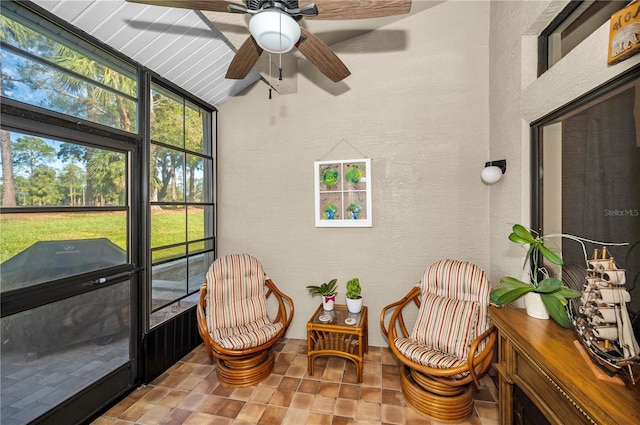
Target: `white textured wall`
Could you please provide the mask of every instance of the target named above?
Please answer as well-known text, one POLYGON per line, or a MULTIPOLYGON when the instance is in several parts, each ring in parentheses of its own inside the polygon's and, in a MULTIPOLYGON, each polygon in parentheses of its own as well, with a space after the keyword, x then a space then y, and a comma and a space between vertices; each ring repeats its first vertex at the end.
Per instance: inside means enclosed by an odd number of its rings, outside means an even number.
POLYGON ((267 87, 261 83, 221 107, 219 115, 218 160, 218 254, 245 252, 260 258, 266 270, 282 290, 294 298, 297 311, 288 337, 306 338, 306 322, 321 300, 309 296, 304 286, 338 278, 340 285, 339 301, 343 303, 346 279, 359 276, 369 311, 370 345, 387 345, 377 323, 381 307, 402 297, 420 277, 428 264, 445 257, 474 261, 484 268, 489 268, 488 189, 478 179, 488 152, 489 110, 488 2, 446 2, 380 30, 334 47, 353 74, 341 84, 330 83, 305 61, 301 61, 297 94, 267 98, 267 87), (314 228, 313 160, 349 159, 362 156, 372 158, 373 200, 373 228, 314 228))
POLYGON ((490 135, 489 149, 492 159, 507 159, 507 173, 501 182, 490 189, 490 213, 489 232, 491 236, 490 253, 490 276, 493 283, 497 282, 500 276, 511 275, 522 270, 523 251, 507 239, 511 226, 515 223, 530 224, 530 123, 550 113, 640 63, 640 54, 613 66, 607 65, 607 50, 609 35, 608 21, 539 78, 536 78, 537 56, 536 45, 537 34, 547 26, 568 1, 492 1, 490 9, 490 135))

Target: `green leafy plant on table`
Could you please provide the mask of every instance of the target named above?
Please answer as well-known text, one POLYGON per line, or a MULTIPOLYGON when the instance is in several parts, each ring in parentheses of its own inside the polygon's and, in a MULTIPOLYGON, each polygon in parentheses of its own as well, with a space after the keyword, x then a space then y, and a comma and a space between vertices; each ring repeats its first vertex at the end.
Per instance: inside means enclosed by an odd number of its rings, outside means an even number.
POLYGON ((358 278, 354 278, 347 281, 346 286, 346 297, 350 299, 357 299, 361 297, 361 287, 358 278))
POLYGON ((521 225, 515 224, 509 237, 512 242, 528 247, 523 267, 526 268, 527 263, 531 262, 530 273, 529 271, 530 282, 525 282, 509 276, 500 279, 501 288, 492 291, 490 297, 491 303, 502 306, 516 300, 531 292, 540 294, 542 300, 549 314, 557 323, 566 328, 571 327, 571 321, 566 309, 567 299, 579 297, 583 294, 579 291, 566 287, 562 281, 556 278, 550 277, 545 267, 541 265, 542 257, 553 264, 561 266, 564 264, 562 257, 554 252, 544 245, 545 238, 556 237, 565 237, 576 240, 582 243, 579 238, 564 234, 556 235, 540 236, 535 232, 527 229, 521 225))
POLYGON ((337 293, 336 287, 337 283, 337 279, 333 279, 328 282, 320 285, 310 285, 306 287, 311 295, 313 296, 317 295, 326 296, 336 295, 337 293))

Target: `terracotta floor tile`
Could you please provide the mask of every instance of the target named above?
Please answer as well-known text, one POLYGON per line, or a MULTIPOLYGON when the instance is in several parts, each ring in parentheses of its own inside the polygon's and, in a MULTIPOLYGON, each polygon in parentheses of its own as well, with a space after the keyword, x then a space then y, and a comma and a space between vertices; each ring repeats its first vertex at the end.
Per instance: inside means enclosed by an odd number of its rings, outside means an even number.
POLYGON ((264 380, 257 385, 257 387, 268 388, 278 388, 279 385, 282 380, 283 376, 279 375, 276 375, 272 374, 264 380))
POLYGON ((314 394, 318 393, 319 388, 320 384, 320 381, 313 380, 307 379, 303 379, 300 384, 298 388, 298 392, 308 393, 310 394, 314 394))
POLYGON ((284 376, 278 386, 278 390, 285 391, 296 391, 300 383, 301 379, 292 377, 284 376))
POLYGON ((285 372, 284 375, 291 377, 303 378, 305 376, 307 369, 307 365, 305 364, 304 366, 294 365, 289 366, 285 372))
POLYGON ((205 380, 200 377, 195 378, 199 380, 197 384, 191 391, 199 393, 208 394, 212 393, 217 387, 219 384, 216 382, 209 381, 205 380))
POLYGON ((172 409, 168 407, 158 405, 154 405, 146 410, 142 416, 135 421, 146 425, 158 425, 170 414, 172 409))
POLYGON ((267 404, 272 397, 275 393, 276 389, 266 388, 259 388, 257 387, 253 393, 250 399, 251 402, 262 403, 267 404))
POLYGON ((376 375, 378 376, 382 374, 382 370, 380 361, 374 362, 369 362, 365 361, 363 365, 363 375, 376 375))
POLYGON ((493 402, 475 401, 474 406, 478 416, 481 418, 483 423, 498 423, 499 417, 497 406, 497 403, 493 402))
POLYGON ((282 407, 274 406, 267 406, 258 424, 262 425, 266 425, 281 424, 282 421, 288 409, 282 407))
POLYGON ((197 407, 198 411, 211 414, 217 414, 218 411, 227 399, 223 397, 214 396, 210 395, 210 396, 205 397, 197 407))
POLYGON ((289 407, 294 394, 296 394, 292 391, 286 391, 276 390, 272 398, 270 399, 269 404, 277 406, 285 407, 289 407))
POLYGON ((318 389, 318 394, 323 396, 337 398, 340 386, 338 383, 328 382, 320 382, 319 391, 318 389))
POLYGON ((311 411, 327 414, 333 415, 335 409, 336 399, 331 397, 327 397, 319 395, 316 395, 314 402, 311 408, 311 411))
POLYGON ((333 417, 333 415, 322 414, 320 413, 315 413, 311 412, 307 418, 307 423, 311 425, 311 424, 316 425, 332 425, 333 417))
POLYGON ((186 410, 173 408, 169 414, 161 421, 159 425, 182 425, 186 420, 193 412, 186 410))
POLYGON ((334 416, 333 420, 332 425, 356 425, 356 419, 354 418, 339 416, 334 416))
POLYGON ((382 388, 385 389, 390 389, 401 390, 401 381, 400 376, 389 375, 387 374, 383 374, 382 377, 382 388))
POLYGON ((255 387, 244 387, 242 388, 236 388, 229 396, 229 398, 233 399, 246 401, 250 399, 256 389, 255 387))
POLYGON ((398 406, 382 404, 381 409, 381 418, 382 422, 390 424, 396 424, 401 425, 405 423, 405 408, 398 406))
POLYGON ((117 418, 131 421, 135 421, 141 417, 145 413, 147 409, 150 409, 153 405, 142 400, 139 400, 134 403, 127 409, 118 416, 117 418))
POLYGON ((194 412, 182 423, 185 425, 196 425, 209 424, 220 423, 216 422, 217 416, 206 413, 200 412, 194 412))
POLYGON ((363 374, 363 381, 362 385, 373 387, 381 388, 382 384, 382 379, 381 375, 371 375, 363 374))
POLYGON ((362 387, 360 389, 360 396, 359 400, 364 401, 370 403, 381 403, 382 398, 381 393, 381 389, 378 388, 362 387))
POLYGON ((142 398, 146 401, 153 404, 160 404, 159 401, 166 397, 170 391, 168 388, 157 387, 146 387, 150 389, 146 393, 142 398))
POLYGON ((282 421, 281 425, 299 425, 308 423, 307 419, 310 412, 308 410, 300 409, 289 408, 286 413, 282 421))
POLYGON ((204 394, 196 393, 190 393, 179 403, 177 407, 186 410, 195 411, 199 411, 199 406, 208 396, 204 394))
POLYGON ((357 404, 357 412, 356 417, 359 419, 365 419, 377 421, 380 421, 381 417, 381 405, 377 403, 371 403, 360 401, 357 404))
POLYGON ((381 396, 381 400, 382 404, 392 405, 399 406, 404 406, 405 404, 404 397, 401 391, 396 390, 382 389, 381 396))
MULTIPOLYGON (((344 425, 441 425, 441 423, 421 415, 406 403, 401 390, 400 365, 387 347, 370 347, 363 364, 363 383, 357 382, 355 363, 338 357, 317 357, 314 363, 316 376, 310 376, 307 369, 306 340, 287 339, 274 346, 275 365, 271 375, 254 387, 236 388, 225 387, 218 382, 215 364, 211 364, 203 346, 198 347, 150 384, 135 390, 94 421, 91 425, 206 425, 268 425, 281 424, 344 425)), ((481 378, 482 388, 477 392, 472 417, 458 425, 498 425, 497 389, 491 376, 481 378)))
POLYGON ((251 423, 257 424, 261 418, 264 412, 268 405, 258 403, 254 403, 248 402, 244 406, 235 418, 237 419, 251 423))
POLYGON ((355 400, 337 398, 335 408, 335 415, 340 416, 355 417, 357 413, 357 408, 358 402, 355 400))
POLYGON ((177 407, 190 393, 186 391, 178 390, 169 390, 166 396, 162 399, 160 403, 165 406, 170 407, 177 407))
POLYGON ((245 404, 245 402, 237 400, 228 399, 221 406, 216 414, 219 416, 222 416, 231 418, 235 418, 238 414, 243 408, 245 404))
POLYGON ((353 370, 349 370, 349 369, 348 365, 347 367, 343 374, 342 381, 343 383, 354 384, 359 384, 357 373, 354 366, 353 370))
POLYGON ((289 368, 290 367, 290 363, 286 362, 276 361, 273 368, 272 373, 275 374, 280 375, 284 375, 289 368))
POLYGON ((236 388, 226 387, 223 385, 218 385, 213 391, 211 394, 223 397, 228 397, 232 394, 235 389, 236 388))
POLYGON ((307 409, 312 406, 315 400, 315 394, 310 394, 298 392, 294 394, 294 395, 289 408, 303 409, 307 409))

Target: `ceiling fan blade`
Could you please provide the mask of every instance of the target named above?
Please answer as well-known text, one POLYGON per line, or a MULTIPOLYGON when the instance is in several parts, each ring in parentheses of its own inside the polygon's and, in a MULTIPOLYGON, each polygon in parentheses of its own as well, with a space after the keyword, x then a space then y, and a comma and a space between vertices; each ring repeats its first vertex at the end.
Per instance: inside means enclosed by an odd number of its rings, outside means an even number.
POLYGON ((410 0, 311 0, 299 0, 300 7, 308 3, 316 3, 319 12, 317 16, 309 16, 304 19, 333 20, 343 20, 373 18, 397 15, 409 13, 412 1, 410 0))
POLYGON ((129 2, 169 7, 198 10, 203 10, 217 12, 229 12, 228 7, 230 5, 235 5, 244 6, 241 0, 165 0, 125 0, 129 2))
POLYGON ((255 65, 259 58, 263 50, 257 43, 253 37, 249 36, 237 51, 231 62, 225 77, 229 79, 244 79, 255 65))
POLYGON ((302 36, 296 45, 299 51, 315 66, 326 76, 334 82, 338 82, 347 77, 351 74, 345 65, 327 45, 303 27, 300 28, 302 36))

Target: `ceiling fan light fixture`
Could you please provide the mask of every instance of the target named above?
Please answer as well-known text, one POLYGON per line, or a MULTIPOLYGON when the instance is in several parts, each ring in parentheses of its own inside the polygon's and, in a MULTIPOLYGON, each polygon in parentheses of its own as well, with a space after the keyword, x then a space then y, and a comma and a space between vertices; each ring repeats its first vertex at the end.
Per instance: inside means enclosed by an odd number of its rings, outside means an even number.
POLYGON ((249 29, 251 34, 259 46, 264 50, 273 53, 284 53, 290 51, 299 40, 301 33, 299 24, 290 16, 277 10, 266 10, 254 15, 249 22, 249 29))

